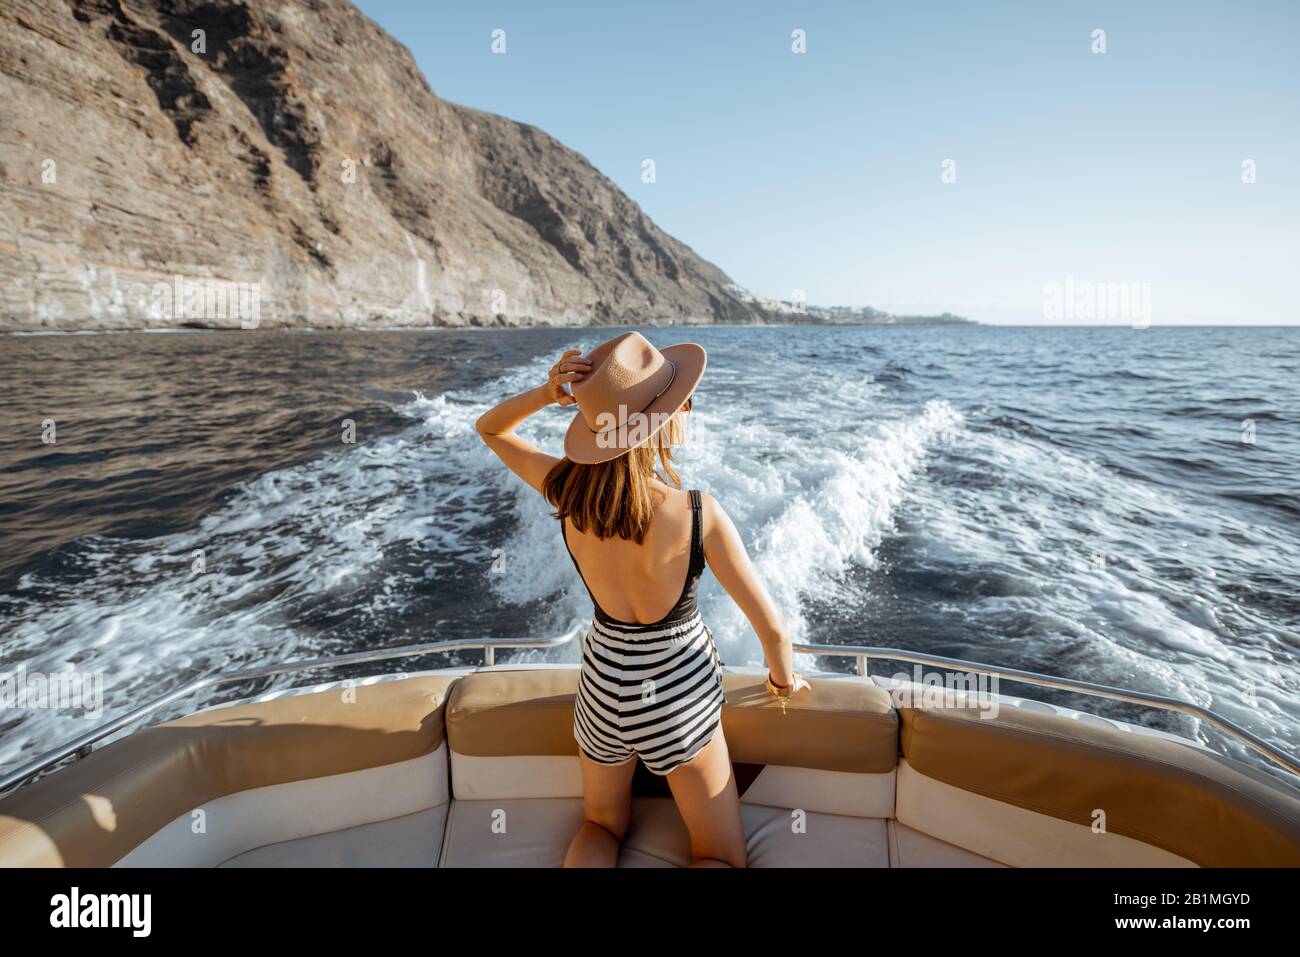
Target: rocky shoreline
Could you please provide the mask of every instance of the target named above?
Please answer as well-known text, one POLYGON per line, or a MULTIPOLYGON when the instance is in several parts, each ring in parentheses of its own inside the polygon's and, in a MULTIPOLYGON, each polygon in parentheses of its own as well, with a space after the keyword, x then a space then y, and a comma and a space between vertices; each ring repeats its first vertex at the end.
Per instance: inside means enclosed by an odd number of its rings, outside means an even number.
POLYGON ((962 322, 956 317, 894 317, 877 310, 807 306, 755 296, 659 227, 587 159, 534 127, 444 101, 435 95, 407 50, 345 0, 132 0, 6 0, 0 20, 0 332, 172 329, 513 327, 789 323, 962 322))
POLYGON ((585 158, 534 127, 443 101, 434 94, 408 51, 345 0, 265 0, 222 3, 170 0, 7 0, 0 19, 0 330, 96 330, 168 327, 240 328, 665 324, 768 321, 766 311, 731 294, 727 275, 665 232, 585 158))

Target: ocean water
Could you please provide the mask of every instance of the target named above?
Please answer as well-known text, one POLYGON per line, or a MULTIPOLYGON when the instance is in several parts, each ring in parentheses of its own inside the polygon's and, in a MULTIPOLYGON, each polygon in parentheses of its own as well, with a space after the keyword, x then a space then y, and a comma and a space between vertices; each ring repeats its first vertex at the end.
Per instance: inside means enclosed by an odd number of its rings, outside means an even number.
MULTIPOLYGON (((733 518, 797 639, 913 649, 1193 699, 1294 753, 1300 745, 1300 328, 1003 328, 972 327, 667 328, 643 330, 654 342, 699 341, 710 353, 681 460, 686 485, 713 492, 733 518)), ((505 395, 536 385, 564 347, 590 348, 618 330, 542 330, 6 337, 0 393, 0 671, 103 673, 106 718, 195 677, 287 659, 457 637, 547 635, 590 613, 590 604, 543 501, 499 464, 473 432, 474 418, 505 395), (345 419, 355 424, 355 443, 343 442, 345 419), (56 442, 40 441, 51 419, 56 442)), ((59 711, 0 710, 0 768, 12 766, 92 726, 86 718, 59 711)), ((758 639, 710 575, 700 598, 726 664, 762 664, 758 639)), ((1197 737, 1239 758, 1249 754, 1189 718, 1038 690, 1036 696, 1197 737)), ((552 406, 522 431, 555 452, 571 412, 552 406)), ((578 647, 501 655, 501 660, 577 660, 578 647)), ((407 662, 419 667, 478 662, 478 653, 407 662)), ((282 680, 222 692, 229 697, 284 684, 282 680)), ((819 668, 847 670, 849 662, 820 658, 819 668)))

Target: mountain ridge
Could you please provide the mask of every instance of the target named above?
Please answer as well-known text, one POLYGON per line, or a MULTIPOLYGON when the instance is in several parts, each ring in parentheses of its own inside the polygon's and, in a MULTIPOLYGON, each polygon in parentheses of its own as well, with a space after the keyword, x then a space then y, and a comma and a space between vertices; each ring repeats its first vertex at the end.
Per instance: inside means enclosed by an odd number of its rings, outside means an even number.
POLYGON ((254 4, 158 0, 8 0, 0 52, 0 329, 15 331, 201 327, 315 327, 644 324, 771 321, 760 304, 737 296, 726 273, 668 234, 584 157, 537 127, 439 99, 407 49, 345 0, 266 0, 254 4))

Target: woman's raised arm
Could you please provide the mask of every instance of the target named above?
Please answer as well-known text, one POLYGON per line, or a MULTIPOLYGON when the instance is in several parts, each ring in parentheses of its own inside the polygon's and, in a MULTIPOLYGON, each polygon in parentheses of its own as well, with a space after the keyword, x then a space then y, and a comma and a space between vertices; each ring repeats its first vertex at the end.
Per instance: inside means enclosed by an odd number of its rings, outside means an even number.
POLYGON ((551 369, 545 384, 505 400, 483 414, 476 422, 476 429, 490 449, 497 454, 503 463, 540 493, 545 476, 561 460, 542 451, 530 442, 514 433, 514 429, 528 417, 552 403, 567 406, 576 401, 565 387, 566 383, 579 382, 591 367, 590 362, 575 349, 566 351, 551 369))

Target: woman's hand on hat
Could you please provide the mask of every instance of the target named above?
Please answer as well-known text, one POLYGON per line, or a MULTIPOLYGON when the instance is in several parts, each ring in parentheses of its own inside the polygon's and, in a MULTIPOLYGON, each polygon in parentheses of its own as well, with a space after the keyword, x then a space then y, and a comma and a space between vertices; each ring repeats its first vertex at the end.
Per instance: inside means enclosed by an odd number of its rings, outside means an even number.
POLYGON ((551 400, 562 406, 572 405, 577 401, 566 388, 566 384, 580 382, 591 369, 591 362, 576 349, 565 350, 557 363, 550 370, 545 388, 551 400))

